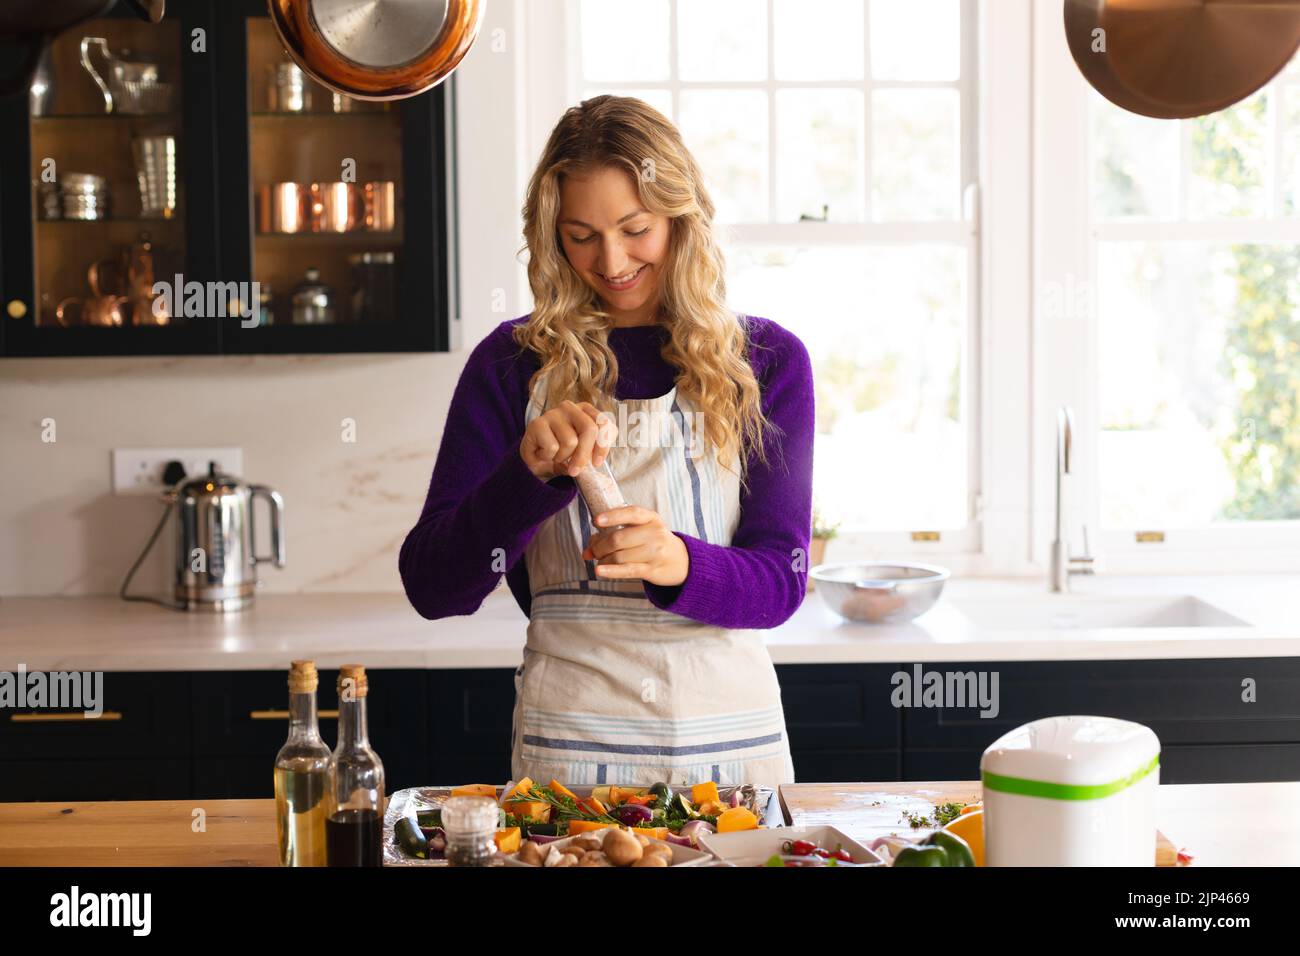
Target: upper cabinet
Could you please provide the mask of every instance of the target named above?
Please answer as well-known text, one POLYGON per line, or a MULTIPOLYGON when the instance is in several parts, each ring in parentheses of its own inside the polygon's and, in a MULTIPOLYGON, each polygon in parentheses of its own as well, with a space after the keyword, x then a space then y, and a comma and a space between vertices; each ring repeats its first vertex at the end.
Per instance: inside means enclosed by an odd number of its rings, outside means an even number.
POLYGON ((0 100, 0 118, 8 144, 0 187, 0 354, 11 356, 436 351, 447 348, 451 282, 448 252, 447 83, 408 100, 378 103, 338 95, 306 77, 284 53, 261 0, 171 0, 163 23, 145 23, 123 7, 55 38, 30 95, 0 100))

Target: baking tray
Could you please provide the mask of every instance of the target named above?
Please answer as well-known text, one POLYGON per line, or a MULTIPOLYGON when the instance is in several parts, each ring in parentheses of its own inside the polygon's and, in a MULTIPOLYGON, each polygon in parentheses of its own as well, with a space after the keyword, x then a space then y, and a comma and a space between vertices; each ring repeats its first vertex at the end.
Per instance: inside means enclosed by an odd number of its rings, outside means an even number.
MULTIPOLYGON (((444 858, 422 860, 406 856, 396 844, 394 830, 397 820, 405 816, 414 817, 418 811, 439 808, 452 793, 453 785, 402 789, 393 793, 389 798, 383 821, 383 866, 447 866, 444 858)), ((740 805, 749 808, 758 818, 761 827, 784 826, 777 790, 770 788, 746 784, 733 786, 718 786, 721 801, 729 803, 734 792, 742 791, 740 805)), ((596 787, 592 785, 574 785, 567 788, 581 798, 589 796, 596 787)), ((497 800, 506 789, 513 787, 515 782, 511 781, 503 788, 498 788, 497 800)))

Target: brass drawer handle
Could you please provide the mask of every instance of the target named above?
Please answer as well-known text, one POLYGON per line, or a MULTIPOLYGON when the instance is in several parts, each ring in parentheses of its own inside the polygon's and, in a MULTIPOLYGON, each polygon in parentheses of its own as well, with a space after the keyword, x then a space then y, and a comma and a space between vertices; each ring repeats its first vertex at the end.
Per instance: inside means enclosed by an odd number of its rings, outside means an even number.
MULTIPOLYGON (((288 710, 254 710, 249 713, 250 720, 285 720, 289 719, 290 713, 288 710)), ((337 719, 339 714, 338 710, 322 710, 318 712, 318 718, 325 719, 337 719)))
POLYGON ((17 723, 40 723, 86 721, 91 722, 114 721, 122 721, 122 713, 113 711, 105 711, 98 717, 92 717, 80 712, 28 713, 18 713, 10 715, 10 721, 17 723))

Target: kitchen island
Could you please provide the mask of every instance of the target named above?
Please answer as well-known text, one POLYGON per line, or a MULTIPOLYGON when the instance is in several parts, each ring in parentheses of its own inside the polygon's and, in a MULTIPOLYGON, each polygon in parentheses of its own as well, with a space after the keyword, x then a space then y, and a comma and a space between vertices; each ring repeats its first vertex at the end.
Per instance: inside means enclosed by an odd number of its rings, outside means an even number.
MULTIPOLYGON (((274 800, 239 800, 0 804, 0 866, 276 866, 274 800), (203 829, 195 829, 196 811, 202 811, 203 829)), ((1192 866, 1293 866, 1300 862, 1300 818, 1293 810, 1300 802, 1300 783, 1161 785, 1157 791, 1157 826, 1193 857, 1192 866)), ((908 798, 899 799, 901 787, 885 783, 797 784, 782 788, 782 805, 799 807, 815 799, 816 810, 797 810, 787 822, 796 825, 831 824, 861 842, 908 829, 901 816, 903 808, 926 813, 934 807, 923 799, 927 790, 938 799, 955 790, 979 793, 979 783, 917 783, 907 784, 908 798)))

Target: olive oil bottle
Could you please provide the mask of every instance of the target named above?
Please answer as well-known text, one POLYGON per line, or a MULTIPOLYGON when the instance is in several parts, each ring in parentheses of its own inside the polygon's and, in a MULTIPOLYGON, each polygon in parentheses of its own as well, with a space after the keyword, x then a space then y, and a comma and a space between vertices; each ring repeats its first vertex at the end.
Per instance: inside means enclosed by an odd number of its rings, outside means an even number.
POLYGON ((385 801, 384 766, 368 741, 367 712, 368 683, 364 667, 360 665, 342 665, 338 676, 339 721, 338 743, 330 759, 330 812, 325 824, 327 865, 331 867, 382 866, 382 830, 385 801))
POLYGON ((329 771, 330 751, 320 737, 316 701, 318 675, 313 661, 293 661, 289 675, 290 706, 288 738, 276 757, 274 775, 279 860, 282 866, 326 866, 326 839, 325 824, 331 807, 329 799, 329 771))

